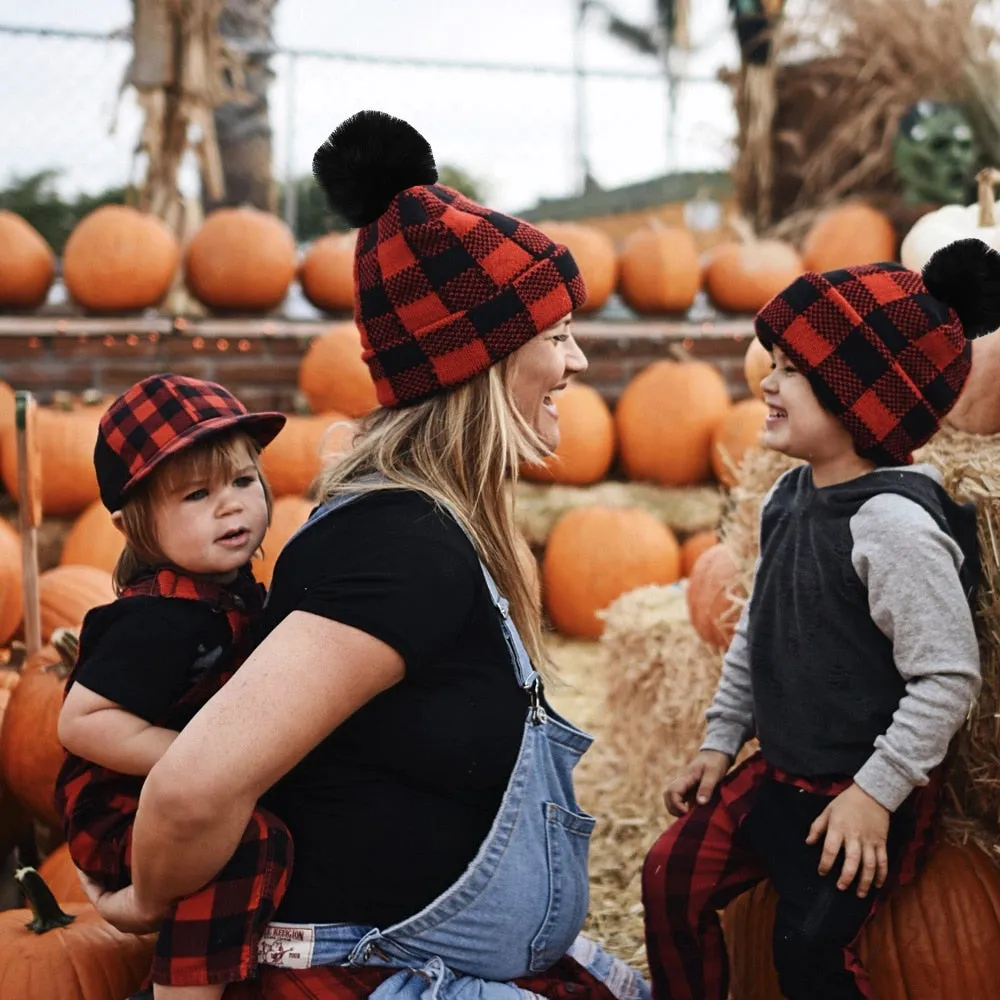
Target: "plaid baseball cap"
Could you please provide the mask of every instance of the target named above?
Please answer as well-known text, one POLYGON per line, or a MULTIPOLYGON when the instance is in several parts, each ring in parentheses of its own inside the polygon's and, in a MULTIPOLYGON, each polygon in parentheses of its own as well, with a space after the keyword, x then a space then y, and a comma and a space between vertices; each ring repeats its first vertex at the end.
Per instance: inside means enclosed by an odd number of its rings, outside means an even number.
POLYGON ((930 439, 955 403, 971 371, 971 338, 1000 326, 1000 255, 976 239, 959 241, 937 252, 920 274, 888 261, 822 273, 806 272, 775 297, 755 317, 755 333, 765 348, 780 347, 809 381, 821 405, 839 419, 852 436, 856 453, 880 465, 902 465, 912 463, 912 452, 930 439))
POLYGON ((411 125, 380 112, 362 111, 340 125, 315 154, 313 169, 335 212, 359 229, 355 257, 355 320, 362 334, 363 357, 370 370, 381 405, 388 407, 409 406, 469 381, 583 304, 587 294, 584 281, 569 250, 526 222, 486 208, 438 182, 430 145, 411 125))
POLYGON ((285 415, 278 412, 251 413, 235 396, 219 384, 173 374, 156 374, 143 379, 117 398, 101 418, 94 455, 95 466, 102 502, 111 513, 120 510, 127 492, 143 480, 168 457, 212 435, 238 427, 263 447, 277 435, 286 421, 285 415))

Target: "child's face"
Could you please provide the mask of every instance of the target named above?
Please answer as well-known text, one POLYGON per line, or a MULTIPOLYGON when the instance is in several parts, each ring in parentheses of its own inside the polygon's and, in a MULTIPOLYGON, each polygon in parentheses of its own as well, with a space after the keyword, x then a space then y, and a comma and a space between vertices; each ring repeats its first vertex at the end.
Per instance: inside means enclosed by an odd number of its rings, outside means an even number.
POLYGON ((854 454, 853 442, 847 429, 819 403, 806 377, 796 370, 793 363, 777 345, 772 352, 772 371, 760 382, 764 400, 769 407, 762 442, 765 446, 789 456, 806 460, 813 464, 839 458, 849 453, 854 454))
POLYGON ((155 505, 155 533, 160 549, 170 562, 191 573, 231 579, 239 568, 249 561, 261 543, 267 527, 267 504, 262 483, 247 444, 239 442, 234 471, 231 476, 213 483, 198 479, 194 472, 171 484, 155 505))

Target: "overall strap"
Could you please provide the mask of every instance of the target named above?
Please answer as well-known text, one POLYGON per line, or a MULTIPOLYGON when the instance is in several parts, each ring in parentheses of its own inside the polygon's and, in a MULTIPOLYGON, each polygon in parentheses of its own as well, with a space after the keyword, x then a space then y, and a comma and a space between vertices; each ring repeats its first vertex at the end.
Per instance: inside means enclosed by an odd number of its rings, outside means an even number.
MULTIPOLYGON (((445 505, 445 509, 465 534, 477 557, 491 600, 498 613, 501 627, 518 684, 529 694, 532 720, 537 723, 544 723, 547 717, 542 702, 542 690, 541 677, 534 667, 509 612, 509 602, 501 593, 492 575, 478 554, 473 540, 451 508, 445 505)), ((330 514, 367 495, 368 491, 353 493, 342 493, 330 499, 314 509, 305 523, 291 536, 286 545, 330 514)))

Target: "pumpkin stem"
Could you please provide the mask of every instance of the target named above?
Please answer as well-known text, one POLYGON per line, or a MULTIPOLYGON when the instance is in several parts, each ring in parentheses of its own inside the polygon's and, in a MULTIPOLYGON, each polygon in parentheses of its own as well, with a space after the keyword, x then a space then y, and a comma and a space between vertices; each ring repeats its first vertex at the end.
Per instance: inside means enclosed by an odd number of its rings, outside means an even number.
POLYGON ((1000 170, 990 167, 982 170, 975 176, 978 183, 979 227, 984 228, 996 226, 994 191, 995 187, 1000 181, 1000 170))
POLYGON ((46 668, 64 679, 73 668, 76 662, 79 650, 79 636, 74 630, 60 626, 54 630, 49 641, 51 646, 59 653, 60 659, 59 663, 53 664, 46 668))
POLYGON ((65 927, 74 921, 76 917, 62 911, 54 896, 42 877, 34 868, 28 867, 16 870, 14 876, 25 896, 34 918, 26 925, 34 934, 42 934, 59 927, 65 927))
POLYGON ((741 244, 746 245, 752 245, 759 241, 753 228, 745 217, 735 213, 730 215, 727 221, 729 226, 735 233, 741 244))
POLYGON ((84 390, 80 397, 81 403, 85 406, 96 406, 102 404, 104 398, 100 390, 96 388, 89 388, 84 390))
POLYGON ((27 657, 27 649, 24 643, 18 640, 14 640, 6 652, 5 667, 20 672, 25 664, 27 657))

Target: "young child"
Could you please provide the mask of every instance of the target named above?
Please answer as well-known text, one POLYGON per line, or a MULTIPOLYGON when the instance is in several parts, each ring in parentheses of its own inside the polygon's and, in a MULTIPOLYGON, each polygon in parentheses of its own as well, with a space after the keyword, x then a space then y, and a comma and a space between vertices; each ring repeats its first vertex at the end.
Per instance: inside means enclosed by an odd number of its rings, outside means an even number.
MULTIPOLYGON (((178 733, 248 655, 249 624, 262 607, 263 587, 254 581, 249 562, 260 545, 270 519, 271 496, 259 469, 258 452, 279 432, 286 418, 278 413, 251 413, 221 385, 168 374, 147 377, 114 401, 101 420, 94 457, 101 498, 127 542, 114 574, 118 601, 91 611, 83 622, 78 663, 68 680, 58 733, 67 753, 55 790, 73 860, 86 875, 110 892, 129 885, 132 829, 143 781, 178 733)), ((257 809, 236 852, 212 883, 176 904, 160 929, 151 976, 155 1000, 217 1000, 229 982, 245 979, 255 970, 257 942, 285 891, 292 855, 289 833, 276 817, 257 809)))
POLYGON ((941 249, 919 275, 889 262, 799 277, 756 317, 756 335, 773 356, 773 370, 761 383, 769 410, 763 440, 768 447, 807 461, 779 478, 762 507, 760 550, 752 591, 728 650, 700 752, 667 788, 667 809, 680 819, 661 836, 646 858, 643 875, 647 947, 656 1000, 726 1000, 729 968, 717 911, 759 880, 770 876, 778 894, 772 956, 787 1000, 845 1000, 871 996, 854 944, 879 895, 912 878, 930 846, 944 756, 980 688, 979 656, 971 609, 979 568, 974 510, 951 501, 932 467, 911 465, 913 450, 927 441, 953 405, 971 369, 968 339, 1000 326, 1000 255, 973 239, 941 249), (761 749, 727 774, 741 746, 755 733, 761 749))

